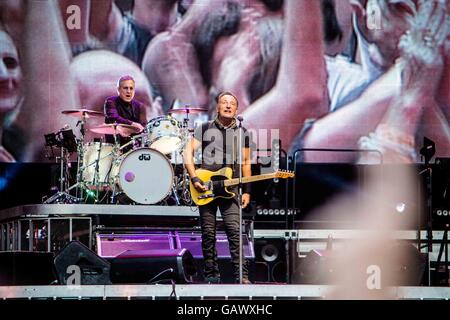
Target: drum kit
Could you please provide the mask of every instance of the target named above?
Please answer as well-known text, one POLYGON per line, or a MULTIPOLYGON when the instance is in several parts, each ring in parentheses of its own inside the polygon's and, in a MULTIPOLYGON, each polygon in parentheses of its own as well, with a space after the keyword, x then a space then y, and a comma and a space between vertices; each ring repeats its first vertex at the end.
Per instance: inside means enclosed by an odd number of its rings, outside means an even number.
MULTIPOLYGON (((77 162, 77 182, 70 187, 61 185, 59 192, 44 203, 74 203, 87 202, 87 198, 93 198, 95 203, 121 203, 158 204, 166 202, 170 198, 178 205, 188 205, 192 204, 189 189, 189 177, 183 163, 182 156, 184 147, 192 135, 194 130, 190 124, 189 114, 206 114, 207 110, 203 108, 192 108, 188 107, 169 110, 168 114, 151 119, 146 125, 142 133, 132 125, 113 123, 106 123, 90 128, 91 132, 104 135, 110 135, 114 137, 114 143, 108 143, 100 139, 85 143, 85 126, 88 119, 92 117, 104 117, 104 113, 86 109, 76 109, 61 111, 65 115, 78 118, 80 126, 80 139, 75 139, 76 151, 78 155, 77 162), (119 136, 130 138, 128 143, 119 145, 119 136), (182 121, 177 120, 173 115, 184 116, 182 121), (75 197, 69 194, 75 189, 75 197)), ((64 143, 60 143, 61 151, 61 176, 60 181, 68 181, 63 175, 63 166, 67 165, 64 161, 64 143)), ((52 135, 46 135, 46 140, 52 135)))

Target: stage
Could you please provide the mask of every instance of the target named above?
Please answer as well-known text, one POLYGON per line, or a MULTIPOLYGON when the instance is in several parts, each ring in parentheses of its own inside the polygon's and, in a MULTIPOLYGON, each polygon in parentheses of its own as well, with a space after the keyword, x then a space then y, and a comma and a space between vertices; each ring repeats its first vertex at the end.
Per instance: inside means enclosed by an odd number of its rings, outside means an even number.
MULTIPOLYGON (((15 285, 3 283, 0 287, 0 299, 6 300, 13 299, 56 299, 81 300, 89 299, 114 300, 164 300, 168 299, 187 300, 311 300, 334 299, 333 293, 337 287, 324 284, 303 284, 294 279, 294 271, 304 260, 310 263, 322 263, 312 254, 330 250, 338 252, 345 252, 347 244, 364 234, 365 230, 307 228, 311 225, 306 222, 296 229, 253 229, 251 221, 247 232, 248 240, 244 245, 246 252, 256 266, 251 277, 253 284, 249 285, 230 284, 225 281, 221 284, 204 284, 199 277, 190 283, 177 282, 172 285, 165 282, 154 284, 122 284, 103 282, 96 278, 86 285, 65 285, 61 283, 61 273, 53 282, 25 283, 36 279, 21 280, 19 275, 27 275, 27 271, 16 267, 14 277, 15 285)), ((0 211, 1 243, 2 254, 48 254, 49 263, 70 243, 79 242, 77 249, 84 254, 90 253, 112 262, 120 250, 141 250, 148 247, 167 250, 190 248, 197 262, 202 259, 199 247, 198 212, 196 207, 176 206, 134 205, 48 204, 18 206, 0 211), (102 244, 111 245, 113 240, 119 239, 118 245, 125 247, 108 255, 103 251, 102 244), (194 242, 188 243, 184 235, 190 237, 194 242), (32 238, 28 230, 34 230, 32 238), (61 229, 65 222, 65 230, 61 229)), ((395 240, 416 250, 423 259, 424 267, 422 281, 416 285, 392 286, 385 290, 383 296, 389 299, 423 300, 430 299, 450 299, 450 287, 437 286, 432 283, 444 231, 434 230, 431 252, 424 243, 427 238, 427 230, 396 230, 392 235, 395 240), (420 241, 421 251, 417 250, 420 241)), ((228 251, 219 245, 219 253, 222 263, 229 261, 228 251)), ((34 274, 46 274, 45 270, 36 269, 34 274)), ((223 237, 218 242, 227 246, 223 237)), ((104 260, 92 260, 92 264, 99 263, 104 260)), ((404 270, 411 269, 412 265, 406 265, 404 270)))
MULTIPOLYGON (((223 285, 191 284, 187 285, 97 285, 71 286, 20 286, 0 287, 0 299, 6 300, 11 299, 48 299, 52 300, 63 299, 72 299, 76 300, 89 299, 113 300, 111 299, 131 300, 135 299, 160 300, 174 299, 181 300, 295 300, 322 299, 333 299, 332 292, 335 287, 324 285, 284 285, 278 284, 272 285, 264 284, 242 285, 237 284, 223 285)), ((450 296, 450 288, 446 287, 393 287, 386 290, 386 296, 392 299, 417 300, 448 300, 450 296)))

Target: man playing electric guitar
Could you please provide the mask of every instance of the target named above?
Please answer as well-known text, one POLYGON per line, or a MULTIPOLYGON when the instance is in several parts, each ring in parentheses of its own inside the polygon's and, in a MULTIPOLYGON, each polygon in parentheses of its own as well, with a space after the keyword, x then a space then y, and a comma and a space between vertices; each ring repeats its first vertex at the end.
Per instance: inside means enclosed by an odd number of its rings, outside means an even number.
MULTIPOLYGON (((250 141, 246 130, 242 128, 242 143, 239 144, 239 128, 236 118, 238 106, 237 98, 231 92, 222 92, 217 99, 217 117, 212 121, 207 122, 197 128, 194 133, 194 137, 188 142, 184 154, 184 163, 191 179, 191 183, 198 193, 207 195, 208 187, 196 173, 193 156, 196 149, 201 148, 202 158, 201 168, 211 171, 226 170, 232 170, 232 177, 239 177, 239 159, 238 147, 242 145, 242 177, 251 177, 250 141)), ((218 207, 223 219, 228 240, 235 279, 239 284, 239 206, 236 187, 229 189, 236 195, 229 198, 219 197, 199 206, 200 220, 202 235, 202 248, 205 265, 204 275, 207 283, 219 283, 221 278, 218 266, 216 246, 216 214, 218 207)), ((243 184, 242 207, 244 208, 250 203, 250 184, 243 184)), ((246 261, 244 259, 243 268, 243 276, 242 283, 246 284, 251 283, 248 279, 248 270, 246 261)))

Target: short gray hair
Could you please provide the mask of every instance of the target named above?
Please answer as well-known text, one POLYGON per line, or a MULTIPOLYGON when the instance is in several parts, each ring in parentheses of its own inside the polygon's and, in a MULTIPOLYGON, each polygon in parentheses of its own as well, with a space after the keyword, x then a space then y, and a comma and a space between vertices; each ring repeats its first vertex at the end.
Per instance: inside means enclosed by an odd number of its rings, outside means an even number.
POLYGON ((117 84, 117 88, 120 88, 121 83, 125 81, 130 80, 134 82, 135 84, 135 81, 133 77, 129 75, 125 75, 123 76, 118 80, 117 84))

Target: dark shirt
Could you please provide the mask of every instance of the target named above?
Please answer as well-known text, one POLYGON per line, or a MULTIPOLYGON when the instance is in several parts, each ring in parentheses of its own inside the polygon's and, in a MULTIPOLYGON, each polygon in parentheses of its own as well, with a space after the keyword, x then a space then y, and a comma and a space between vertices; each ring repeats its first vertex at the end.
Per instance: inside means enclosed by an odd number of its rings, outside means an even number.
MULTIPOLYGON (((118 96, 113 96, 106 99, 104 105, 105 123, 111 123, 126 124, 130 125, 134 122, 140 123, 145 127, 144 110, 144 104, 135 99, 134 99, 129 103, 124 101, 118 96)), ((119 136, 119 141, 121 145, 131 140, 130 139, 119 136)), ((114 137, 111 135, 106 135, 106 142, 114 143, 114 137)))
MULTIPOLYGON (((197 127, 194 133, 194 138, 201 142, 201 157, 202 161, 200 167, 207 170, 216 171, 224 167, 229 167, 233 169, 233 178, 239 177, 238 162, 239 164, 239 153, 237 152, 239 145, 239 129, 237 126, 230 128, 222 128, 217 125, 215 121, 209 121, 197 127)), ((242 126, 242 148, 250 148, 250 136, 248 131, 242 126)), ((243 184, 243 193, 250 193, 250 184, 243 184)))

